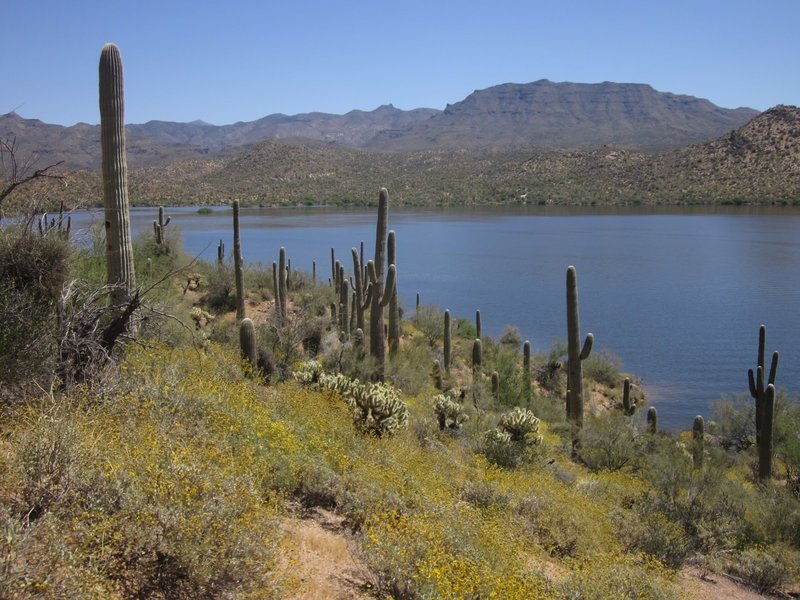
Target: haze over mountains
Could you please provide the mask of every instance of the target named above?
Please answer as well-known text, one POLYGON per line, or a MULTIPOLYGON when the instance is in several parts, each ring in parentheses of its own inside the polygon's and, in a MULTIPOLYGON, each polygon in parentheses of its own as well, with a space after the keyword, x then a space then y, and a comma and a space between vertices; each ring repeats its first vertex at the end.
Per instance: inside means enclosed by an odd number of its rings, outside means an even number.
MULTIPOLYGON (((404 111, 387 104, 369 112, 355 110, 342 115, 311 113, 289 116, 280 114, 270 115, 256 121, 217 126, 198 121, 187 123, 157 121, 127 125, 129 162, 132 167, 162 165, 182 160, 229 154, 268 140, 281 140, 379 152, 406 152, 486 148, 507 149, 530 147, 542 149, 575 149, 611 145, 634 149, 666 149, 710 139, 744 125, 759 112, 749 108, 725 109, 699 98, 656 91, 648 85, 603 82, 598 84, 558 83, 542 80, 525 84, 508 83, 476 91, 463 100, 440 110, 425 108, 404 111)), ((11 113, 0 117, 0 137, 16 137, 21 152, 34 152, 46 163, 63 160, 65 169, 97 169, 100 161, 99 126, 80 124, 69 127, 48 124, 11 113)))

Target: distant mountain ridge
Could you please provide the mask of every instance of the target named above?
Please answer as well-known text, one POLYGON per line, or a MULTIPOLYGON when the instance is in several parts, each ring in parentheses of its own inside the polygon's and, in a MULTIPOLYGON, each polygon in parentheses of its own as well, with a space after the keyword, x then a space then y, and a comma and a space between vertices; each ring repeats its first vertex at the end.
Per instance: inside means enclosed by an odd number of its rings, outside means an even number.
POLYGON ((547 79, 526 84, 508 83, 476 91, 460 102, 447 106, 444 111, 423 122, 413 124, 404 130, 383 131, 366 146, 371 149, 416 150, 440 147, 531 146, 546 148, 573 148, 612 145, 628 147, 655 148, 675 147, 706 140, 741 126, 757 115, 758 111, 747 108, 729 109, 721 108, 704 99, 656 91, 650 85, 606 82, 597 84, 571 83, 554 83, 547 79))
MULTIPOLYGON (((268 140, 285 140, 380 152, 415 152, 419 150, 536 147, 544 149, 573 149, 612 145, 628 148, 673 148, 710 139, 742 126, 759 112, 749 108, 725 109, 699 98, 656 91, 650 85, 606 82, 597 84, 561 83, 542 80, 525 84, 509 83, 475 91, 462 101, 447 105, 444 111, 426 108, 404 111, 387 104, 372 111, 353 110, 341 116, 317 112, 294 115, 273 114, 254 121, 218 126, 198 121, 187 123, 159 121, 127 125, 129 162, 132 167, 154 166, 211 155, 220 155, 268 140)), ((67 169, 97 169, 100 163, 99 126, 80 123, 70 127, 48 124, 11 113, 0 116, 0 137, 16 137, 22 152, 36 153, 44 163, 63 161, 67 169)))
MULTIPOLYGON (((137 204, 167 205, 222 204, 238 198, 244 205, 291 206, 302 204, 365 205, 375 202, 380 186, 388 187, 397 205, 519 204, 571 205, 634 204, 784 204, 800 206, 800 108, 780 105, 761 113, 742 127, 706 142, 657 151, 606 146, 575 150, 524 148, 439 149, 410 152, 373 152, 330 145, 269 140, 223 155, 211 156, 130 170, 131 201, 137 204)), ((72 205, 89 200, 98 203, 102 195, 99 173, 84 171, 68 175, 69 186, 56 194, 72 205)))

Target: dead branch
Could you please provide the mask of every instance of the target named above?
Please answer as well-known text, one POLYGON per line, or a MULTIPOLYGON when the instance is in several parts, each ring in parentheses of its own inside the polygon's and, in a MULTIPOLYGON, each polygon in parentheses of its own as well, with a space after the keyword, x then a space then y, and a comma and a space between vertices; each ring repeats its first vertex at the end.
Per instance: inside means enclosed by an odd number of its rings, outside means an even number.
POLYGON ((7 197, 16 189, 27 184, 36 179, 47 178, 59 180, 66 185, 66 180, 64 176, 50 171, 65 162, 60 161, 32 171, 34 160, 34 156, 30 157, 20 164, 17 157, 18 152, 16 138, 0 139, 0 167, 6 187, 0 188, 0 207, 7 197))

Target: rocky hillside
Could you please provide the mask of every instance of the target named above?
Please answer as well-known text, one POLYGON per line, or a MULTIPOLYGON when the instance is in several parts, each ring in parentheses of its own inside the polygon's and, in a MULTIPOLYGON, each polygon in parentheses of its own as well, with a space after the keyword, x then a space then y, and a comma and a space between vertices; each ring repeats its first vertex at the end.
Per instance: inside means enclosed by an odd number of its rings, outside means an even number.
POLYGON ((441 111, 424 108, 407 111, 400 110, 390 105, 384 105, 372 111, 354 110, 342 115, 315 112, 290 116, 281 114, 274 114, 252 122, 239 122, 231 125, 217 126, 199 121, 188 123, 153 121, 140 125, 130 125, 128 129, 161 142, 184 144, 197 147, 207 152, 218 152, 232 147, 272 140, 299 138, 351 147, 361 147, 383 130, 404 128, 427 119, 441 111))
POLYGON ((462 101, 446 107, 444 112, 404 129, 382 132, 368 144, 369 149, 414 150, 446 147, 529 146, 544 148, 582 148, 606 145, 646 148, 675 147, 708 139, 741 126, 754 117, 758 111, 742 108, 732 110, 718 107, 706 100, 689 96, 658 92, 648 85, 603 82, 599 84, 559 83, 542 80, 526 84, 504 84, 475 92, 462 101))
MULTIPOLYGON (((434 150, 412 152, 380 153, 298 141, 266 141, 223 156, 207 156, 131 169, 131 197, 133 202, 170 205, 222 203, 238 197, 243 203, 269 205, 322 204, 352 205, 375 202, 378 187, 386 186, 392 191, 393 203, 413 205, 446 205, 525 202, 537 204, 618 204, 777 203, 800 204, 800 108, 780 105, 761 114, 742 127, 710 141, 671 150, 645 151, 613 146, 571 150, 544 150, 535 148, 434 150)), ((69 175, 69 188, 58 192, 60 198, 66 193, 74 202, 97 202, 102 197, 97 172, 83 171, 69 175)))
MULTIPOLYGON (((412 152, 434 150, 536 147, 540 149, 581 149, 607 144, 628 148, 672 148, 712 138, 741 126, 758 113, 750 109, 722 109, 703 99, 658 92, 646 85, 609 83, 595 84, 555 83, 544 80, 527 84, 505 84, 478 91, 442 111, 424 108, 406 111, 388 105, 369 111, 354 110, 342 115, 311 113, 289 116, 277 113, 254 121, 218 126, 199 121, 184 123, 157 121, 127 125, 129 162, 132 167, 159 165, 240 151, 244 147, 270 140, 300 140, 351 149, 361 148, 374 152, 412 152)), ((0 116, 0 138, 16 138, 24 155, 35 154, 45 164, 62 161, 68 170, 97 169, 100 163, 99 126, 82 123, 69 127, 48 124, 11 113, 0 116)))

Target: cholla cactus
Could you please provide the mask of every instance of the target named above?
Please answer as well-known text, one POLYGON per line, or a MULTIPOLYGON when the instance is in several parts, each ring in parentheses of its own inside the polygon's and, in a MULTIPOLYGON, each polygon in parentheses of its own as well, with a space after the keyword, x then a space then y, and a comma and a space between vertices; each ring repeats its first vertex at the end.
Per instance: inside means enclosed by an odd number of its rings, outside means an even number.
POLYGON ((525 442, 529 444, 537 444, 541 442, 541 438, 538 434, 540 420, 534 416, 533 412, 521 407, 516 407, 511 411, 503 414, 498 425, 498 429, 507 432, 512 441, 521 442, 525 442))
POLYGON ((433 398, 434 404, 434 411, 437 417, 440 430, 450 429, 455 430, 460 429, 463 423, 469 419, 469 415, 465 411, 462 405, 445 394, 439 394, 433 398))
POLYGON ((487 446, 492 446, 496 447, 509 445, 512 441, 511 435, 506 431, 499 428, 495 428, 485 432, 484 441, 487 446))
POLYGON ((319 384, 320 378, 324 374, 322 366, 318 361, 311 360, 303 363, 298 370, 292 372, 292 375, 296 381, 303 385, 319 384))
POLYGON ((408 422, 408 411, 404 402, 400 399, 398 390, 387 384, 379 383, 378 384, 354 386, 350 393, 345 398, 352 413, 356 427, 361 431, 377 437, 394 434, 400 429, 406 427, 408 422))
POLYGON ((361 385, 357 379, 353 380, 341 373, 338 373, 331 375, 323 373, 319 376, 319 386, 322 388, 338 394, 344 397, 352 393, 353 389, 361 385))

